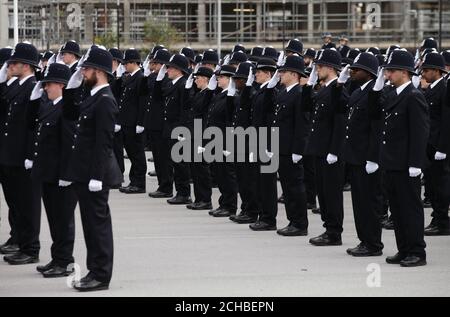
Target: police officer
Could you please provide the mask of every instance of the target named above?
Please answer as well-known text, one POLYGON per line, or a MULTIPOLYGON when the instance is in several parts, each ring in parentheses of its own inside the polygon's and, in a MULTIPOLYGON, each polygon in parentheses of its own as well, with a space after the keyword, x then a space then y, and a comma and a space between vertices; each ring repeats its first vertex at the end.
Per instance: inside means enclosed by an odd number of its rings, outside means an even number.
POLYGON ((30 96, 36 82, 34 74, 39 62, 39 56, 35 47, 31 44, 23 42, 17 44, 10 59, 7 61, 10 74, 17 77, 18 85, 12 85, 7 89, 12 89, 3 105, 6 114, 2 116, 0 140, 0 177, 8 206, 15 216, 15 226, 18 234, 19 252, 5 257, 5 261, 13 265, 35 263, 39 261, 40 244, 39 240, 40 220, 40 195, 39 190, 33 187, 30 175, 30 166, 24 161, 32 159, 30 151, 31 137, 26 120, 29 114, 29 102, 30 96))
POLYGON ((433 210, 431 223, 425 230, 425 235, 450 235, 450 225, 448 212, 450 201, 450 196, 447 192, 450 179, 449 161, 447 157, 450 131, 450 110, 446 104, 447 83, 444 77, 446 73, 444 57, 436 51, 425 55, 421 68, 421 75, 429 85, 425 90, 424 94, 429 107, 430 125, 430 133, 427 148, 427 156, 431 163, 428 171, 430 176, 427 180, 431 195, 430 199, 433 210))
POLYGON ((81 291, 89 291, 107 289, 111 280, 113 264, 113 241, 110 209, 108 204, 109 190, 110 186, 116 186, 122 182, 122 177, 116 160, 113 153, 113 140, 115 121, 118 111, 118 107, 108 83, 108 76, 112 76, 112 56, 108 51, 98 48, 92 48, 88 56, 81 66, 81 72, 84 79, 84 84, 89 87, 90 95, 82 103, 80 108, 73 103, 74 88, 81 85, 81 80, 73 75, 64 93, 63 115, 70 120, 77 120, 73 143, 67 171, 67 181, 72 182, 78 198, 87 250, 87 266, 89 273, 79 281, 74 283, 74 288, 81 291))
MULTIPOLYGON (((226 133, 226 127, 230 126, 233 109, 227 108, 227 92, 231 76, 235 74, 235 67, 230 65, 222 65, 218 71, 211 77, 208 88, 212 92, 217 89, 219 91, 212 98, 208 108, 206 119, 206 128, 211 127, 219 128, 222 132, 224 137, 223 142, 224 147, 226 143, 225 137, 226 133)), ((212 163, 212 167, 221 195, 219 198, 219 207, 209 212, 209 215, 216 217, 229 217, 236 214, 237 204, 237 186, 236 175, 233 164, 226 161, 226 156, 227 152, 223 151, 223 159, 212 163)), ((220 151, 220 149, 215 150, 220 151)))
MULTIPOLYGON (((385 169, 386 188, 393 220, 398 251, 396 255, 386 258, 386 262, 390 264, 399 264, 404 267, 410 267, 426 265, 426 257, 424 235, 424 212, 421 200, 421 183, 420 176, 426 162, 426 149, 429 133, 429 118, 426 100, 422 93, 412 85, 411 78, 414 73, 414 57, 408 51, 396 49, 392 52, 384 68, 386 76, 394 88, 389 95, 385 103, 376 105, 384 118, 382 133, 382 142, 380 154, 380 165, 385 169)), ((373 90, 379 90, 383 88, 375 85, 373 90)))
POLYGON ((62 54, 62 59, 64 63, 65 64, 69 67, 72 73, 73 74, 77 69, 78 61, 81 57, 80 48, 78 43, 72 40, 71 40, 67 42, 61 47, 60 53, 62 54))
POLYGON ((189 77, 186 83, 185 90, 185 105, 187 113, 187 118, 186 125, 190 132, 191 138, 187 141, 191 143, 191 150, 192 152, 190 166, 193 182, 193 186, 195 198, 194 202, 185 206, 189 209, 196 210, 212 210, 211 198, 212 192, 211 177, 208 165, 204 160, 195 159, 202 151, 204 145, 202 139, 199 140, 195 139, 194 120, 201 120, 201 127, 203 131, 208 106, 212 97, 212 93, 207 88, 209 81, 214 72, 209 68, 198 65, 194 71, 189 77))
POLYGON ((212 49, 207 49, 209 50, 204 51, 203 56, 201 62, 201 66, 211 68, 209 69, 214 70, 219 63, 219 57, 217 53, 217 52, 212 49))
POLYGON ((171 155, 171 150, 172 146, 177 140, 171 139, 172 129, 185 124, 185 117, 186 113, 184 109, 185 101, 184 102, 186 80, 185 75, 189 73, 189 61, 183 54, 174 54, 166 65, 161 68, 156 79, 154 94, 163 94, 163 114, 164 118, 162 130, 163 147, 162 150, 162 158, 169 162, 169 173, 173 173, 173 179, 175 183, 175 187, 177 192, 176 196, 166 201, 170 204, 188 204, 192 202, 190 196, 189 167, 186 162, 181 162, 177 163, 172 160, 171 155), (166 75, 170 81, 163 90, 162 82, 166 75))
POLYGON ((29 122, 29 127, 34 133, 34 137, 32 151, 36 154, 28 163, 31 167, 31 175, 34 186, 40 186, 42 193, 42 199, 44 203, 53 243, 51 249, 51 262, 46 265, 37 267, 38 271, 46 278, 61 277, 69 275, 74 269, 68 266, 74 262, 73 251, 75 232, 74 212, 77 201, 76 195, 72 186, 68 186, 67 182, 58 180, 66 178, 65 174, 67 167, 68 159, 65 155, 70 152, 75 130, 75 122, 62 119, 62 99, 63 89, 71 76, 70 69, 65 65, 54 63, 47 69, 42 80, 37 83, 31 95, 29 122), (46 95, 42 97, 44 88, 46 95))
MULTIPOLYGON (((341 55, 334 49, 325 49, 319 55, 314 68, 307 83, 303 89, 303 110, 312 113, 311 130, 306 145, 305 153, 315 156, 317 193, 323 222, 326 229, 325 233, 310 240, 311 244, 318 246, 342 245, 341 235, 343 228, 343 199, 342 188, 344 180, 344 169, 342 155, 342 149, 344 137, 344 115, 337 110, 337 102, 334 93, 338 78, 337 71, 341 69, 341 55), (313 89, 318 79, 324 84, 314 95, 313 89)), ((348 97, 345 87, 341 92, 339 101, 345 104, 348 97)))
POLYGON ((348 254, 359 257, 368 256, 378 256, 382 254, 383 244, 381 240, 381 224, 379 220, 379 201, 377 195, 377 189, 380 185, 379 157, 380 137, 380 118, 373 116, 368 102, 369 94, 375 83, 379 65, 377 58, 372 53, 362 52, 354 61, 352 65, 348 65, 341 73, 338 81, 341 85, 345 84, 349 75, 354 82, 361 86, 353 91, 346 105, 340 105, 347 118, 344 145, 343 156, 350 179, 352 203, 356 229, 360 243, 357 247, 346 250, 348 254))
POLYGON ((346 55, 350 49, 349 44, 348 46, 349 40, 348 35, 342 34, 339 39, 339 46, 337 49, 341 56, 346 56, 346 55))
POLYGON ((322 49, 325 49, 336 48, 335 42, 334 44, 332 41, 332 37, 331 33, 327 32, 325 32, 322 36, 322 37, 324 44, 322 45, 322 49))
POLYGON ((146 98, 141 95, 140 89, 144 76, 140 68, 140 53, 135 49, 132 48, 125 51, 123 62, 127 74, 120 79, 121 83, 121 90, 119 102, 119 119, 117 125, 120 126, 120 131, 115 134, 121 133, 123 140, 123 144, 131 163, 130 173, 129 174, 130 182, 128 186, 119 188, 120 192, 128 194, 145 193, 146 189, 146 161, 144 149, 144 130, 146 98))

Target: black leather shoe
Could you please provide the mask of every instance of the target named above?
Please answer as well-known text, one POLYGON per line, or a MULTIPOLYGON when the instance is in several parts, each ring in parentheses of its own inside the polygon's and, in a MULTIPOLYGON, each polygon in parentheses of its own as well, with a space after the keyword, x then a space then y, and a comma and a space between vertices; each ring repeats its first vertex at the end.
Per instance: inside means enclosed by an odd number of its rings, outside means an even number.
POLYGON ((307 236, 308 232, 308 230, 306 229, 301 229, 294 226, 290 224, 284 228, 277 230, 277 234, 284 236, 307 236))
POLYGON ((155 171, 151 171, 147 173, 149 175, 147 176, 153 177, 157 176, 156 172, 155 171))
POLYGON ((74 283, 73 285, 74 289, 75 289, 81 292, 97 291, 102 290, 107 290, 109 287, 109 283, 101 282, 94 279, 93 277, 88 276, 83 278, 79 281, 74 283))
POLYGON ((446 236, 450 235, 450 228, 445 228, 432 223, 424 229, 424 232, 425 236, 446 236))
POLYGON ((238 215, 233 217, 230 217, 230 220, 236 223, 241 224, 252 224, 256 222, 257 220, 257 216, 253 216, 248 214, 242 214, 242 213, 238 215))
POLYGON ((317 246, 337 246, 342 245, 342 241, 340 236, 330 236, 329 234, 325 233, 317 237, 313 238, 309 240, 310 244, 317 246))
POLYGON ((218 207, 218 208, 211 210, 207 213, 212 216, 215 215, 213 214, 220 211, 224 209, 222 207, 218 207))
POLYGON ((396 255, 387 257, 386 259, 386 263, 391 264, 400 264, 400 262, 406 258, 406 255, 405 255, 398 253, 396 255))
POLYGON ((43 277, 46 278, 53 278, 64 277, 68 276, 74 272, 74 269, 69 270, 63 267, 58 266, 54 266, 54 267, 42 273, 43 277))
POLYGON ((51 262, 50 262, 45 265, 37 266, 36 269, 39 273, 42 273, 51 269, 55 266, 55 265, 52 260, 51 262))
POLYGON ((128 189, 131 185, 127 185, 129 186, 123 186, 119 187, 119 192, 123 192, 128 189))
POLYGON ((405 267, 412 267, 423 266, 427 264, 426 259, 424 258, 412 255, 408 256, 404 259, 400 261, 400 266, 405 267))
POLYGON ((343 191, 346 192, 351 191, 351 185, 348 183, 346 183, 343 188, 343 191))
POLYGON ((310 210, 317 209, 317 207, 316 203, 307 203, 307 209, 312 209, 310 210))
POLYGON ((312 213, 315 214, 321 214, 320 208, 314 208, 316 209, 312 209, 312 213))
POLYGON ((353 252, 362 247, 364 245, 361 243, 359 244, 355 247, 353 248, 349 248, 346 250, 347 254, 352 255, 352 251, 353 252))
POLYGON ((250 224, 249 227, 251 230, 256 231, 272 231, 277 230, 277 229, 276 225, 271 225, 266 223, 262 221, 258 221, 253 224, 250 224))
POLYGON ((14 256, 10 258, 7 262, 11 265, 23 265, 27 264, 38 263, 39 261, 39 257, 35 256, 31 256, 23 253, 19 253, 14 256))
POLYGON ((278 199, 278 203, 280 203, 284 204, 285 202, 285 200, 284 195, 281 195, 278 199))
POLYGON ((178 195, 172 198, 167 200, 167 203, 175 205, 184 205, 192 203, 192 201, 190 197, 188 196, 178 196, 178 195))
POLYGON ((221 210, 216 212, 211 215, 214 217, 230 217, 232 215, 236 213, 231 211, 230 211, 226 209, 221 209, 221 210))
POLYGON ((371 250, 364 245, 362 244, 361 244, 355 248, 351 249, 348 249, 347 252, 349 254, 356 257, 365 257, 376 256, 380 256, 382 255, 382 251, 380 250, 376 250, 378 251, 371 250))
POLYGON ((20 250, 18 245, 14 244, 6 244, 0 247, 0 254, 15 254, 19 252, 20 250))
POLYGON ((129 186, 125 188, 120 192, 128 194, 137 194, 144 193, 146 192, 145 188, 143 188, 135 186, 129 186))
POLYGON ((213 207, 211 202, 196 202, 198 203, 193 203, 189 209, 194 210, 211 210, 212 208, 213 207))
POLYGON ((431 202, 429 198, 424 198, 422 202, 424 208, 430 208, 432 207, 431 202))
POLYGON ((173 196, 173 194, 171 193, 167 193, 163 192, 156 190, 158 191, 152 192, 151 191, 148 195, 149 197, 156 198, 169 198, 173 196))

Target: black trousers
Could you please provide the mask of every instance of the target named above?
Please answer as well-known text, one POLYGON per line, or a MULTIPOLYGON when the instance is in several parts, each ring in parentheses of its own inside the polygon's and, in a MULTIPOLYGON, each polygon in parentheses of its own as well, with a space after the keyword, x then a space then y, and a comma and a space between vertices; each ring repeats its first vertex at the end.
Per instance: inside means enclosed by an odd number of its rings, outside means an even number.
POLYGON ((387 189, 395 232, 397 247, 400 254, 405 255, 415 255, 421 257, 426 257, 425 249, 426 245, 424 239, 424 211, 421 199, 421 182, 420 177, 410 177, 408 170, 403 171, 385 171, 387 189))
POLYGON ((257 164, 248 162, 236 162, 234 164, 236 172, 236 177, 238 186, 238 190, 241 200, 241 210, 245 213, 256 217, 259 212, 259 208, 257 200, 257 188, 256 184, 257 172, 257 164))
POLYGON ((73 184, 77 197, 78 197, 84 236, 87 250, 87 268, 96 280, 107 283, 111 280, 113 267, 113 236, 110 209, 108 203, 109 193, 109 189, 105 188, 98 192, 90 192, 87 184, 79 183, 73 184))
POLYGON ((429 158, 431 162, 431 166, 426 170, 428 177, 426 180, 426 184, 429 190, 429 195, 428 197, 431 201, 433 211, 431 215, 435 224, 443 228, 448 228, 450 224, 448 212, 450 203, 450 194, 449 190, 450 180, 450 163, 449 159, 438 161, 433 159, 436 149, 429 145, 427 150, 429 158))
POLYGON ((210 170, 208 164, 205 162, 191 162, 190 165, 191 173, 193 181, 193 186, 195 198, 195 202, 211 202, 212 190, 210 170))
POLYGON ((264 222, 270 225, 276 225, 276 220, 278 209, 277 177, 277 173, 261 173, 260 167, 266 163, 259 163, 257 173, 258 171, 257 177, 258 201, 260 205, 260 212, 259 219, 264 222))
POLYGON ((173 145, 179 141, 171 139, 165 138, 164 137, 162 147, 162 155, 163 159, 167 161, 169 165, 169 179, 173 181, 170 184, 170 192, 172 192, 173 187, 173 183, 175 183, 175 188, 178 196, 190 196, 190 168, 188 162, 174 162, 171 157, 171 150, 173 145))
POLYGON ((228 210, 233 213, 235 213, 237 208, 237 196, 238 188, 235 171, 233 163, 223 162, 213 162, 212 167, 214 171, 219 190, 221 194, 219 198, 219 207, 228 210))
POLYGON ((123 139, 123 135, 120 130, 119 132, 115 133, 114 135, 113 150, 118 163, 120 169, 122 173, 123 174, 125 170, 124 158, 124 154, 123 150, 124 148, 123 139))
POLYGON ((318 197, 321 213, 321 217, 327 232, 329 235, 340 236, 343 230, 343 194, 342 190, 344 181, 344 165, 340 160, 333 164, 328 164, 326 157, 316 157, 316 180, 318 197))
POLYGON ((38 256, 40 249, 39 235, 40 231, 41 204, 40 201, 41 198, 40 187, 33 183, 30 175, 30 171, 22 167, 0 166, 0 171, 5 198, 9 209, 13 212, 11 219, 13 224, 13 235, 17 238, 17 242, 22 253, 32 256, 38 256))
POLYGON ((146 172, 147 168, 144 147, 144 133, 138 134, 136 132, 136 127, 126 127, 122 126, 123 144, 131 163, 131 166, 129 176, 131 185, 141 188, 146 188, 146 172))
POLYGON ((304 173, 304 181, 306 189, 307 201, 308 204, 316 204, 316 200, 317 194, 315 179, 315 161, 313 156, 304 156, 302 160, 303 161, 304 173))
POLYGON ((66 268, 69 264, 74 262, 73 253, 75 234, 75 229, 74 214, 77 202, 77 197, 74 189, 72 185, 67 187, 61 187, 56 184, 46 183, 42 183, 42 198, 46 212, 52 240, 51 253, 53 263, 66 268))
POLYGON ((170 161, 163 154, 165 140, 162 136, 162 131, 158 131, 150 130, 149 135, 152 151, 154 161, 155 171, 157 175, 158 185, 158 189, 156 190, 166 193, 172 194, 173 190, 173 173, 171 170, 171 166, 170 161))
POLYGON ((304 229, 308 228, 307 210, 306 201, 306 191, 304 183, 304 171, 303 164, 300 160, 298 163, 293 163, 291 156, 280 155, 280 163, 278 173, 279 173, 281 186, 284 194, 287 217, 290 223, 297 228, 304 229))
POLYGON ((367 174, 365 167, 365 165, 354 165, 347 163, 346 168, 350 178, 352 203, 357 234, 360 241, 369 249, 375 251, 382 250, 384 246, 381 241, 382 229, 379 219, 380 201, 377 192, 380 181, 380 170, 372 174, 367 174))

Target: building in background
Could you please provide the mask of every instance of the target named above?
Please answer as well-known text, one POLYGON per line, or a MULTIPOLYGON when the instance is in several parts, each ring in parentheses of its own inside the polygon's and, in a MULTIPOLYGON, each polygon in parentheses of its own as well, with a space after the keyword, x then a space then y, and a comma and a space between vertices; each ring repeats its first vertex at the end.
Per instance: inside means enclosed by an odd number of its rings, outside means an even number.
MULTIPOLYGON (((346 34, 352 42, 362 46, 376 45, 382 47, 396 41, 408 47, 416 46, 425 36, 437 37, 439 28, 439 1, 411 1, 407 0, 381 1, 306 0, 286 1, 257 0, 253 1, 240 0, 232 1, 222 0, 221 11, 222 30, 221 37, 224 49, 236 42, 248 43, 249 47, 256 44, 279 45, 290 38, 297 37, 310 46, 318 46, 322 43, 321 34, 326 31, 331 32, 337 41, 339 35, 346 34)), ((118 32, 121 46, 148 47, 153 42, 167 41, 172 43, 171 47, 179 47, 187 44, 199 50, 216 46, 218 34, 218 1, 202 0, 119 0, 119 7, 116 0, 83 1, 77 0, 68 1, 58 0, 19 0, 19 38, 29 40, 42 49, 53 48, 69 39, 74 39, 87 46, 94 42, 109 45, 116 45, 118 32)), ((0 46, 13 45, 13 0, 0 0, 0 46)), ((450 1, 443 1, 442 22, 443 46, 450 46, 450 1)))

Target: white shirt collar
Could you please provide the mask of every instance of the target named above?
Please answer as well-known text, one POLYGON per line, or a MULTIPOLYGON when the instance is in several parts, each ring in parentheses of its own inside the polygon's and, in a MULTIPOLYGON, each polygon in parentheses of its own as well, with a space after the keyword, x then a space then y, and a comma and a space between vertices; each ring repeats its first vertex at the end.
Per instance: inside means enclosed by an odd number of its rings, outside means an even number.
POLYGON ((7 81, 6 85, 9 86, 16 80, 17 80, 17 77, 13 77, 11 78, 7 81))
POLYGON ((400 95, 403 90, 410 84, 411 84, 411 81, 408 81, 408 82, 396 88, 397 95, 400 95))
POLYGON ((172 84, 175 85, 178 80, 183 77, 182 75, 177 78, 173 80, 172 79, 172 84))
POLYGON ((72 68, 77 62, 78 64, 78 60, 75 60, 74 62, 67 66, 70 68, 72 68))
POLYGON ((431 85, 430 83, 430 88, 432 89, 444 78, 442 77, 440 78, 432 83, 431 85))
POLYGON ((268 85, 269 81, 267 81, 265 82, 259 86, 261 87, 259 88, 263 88, 268 85))
POLYGON ((53 100, 53 105, 55 105, 60 101, 61 101, 63 97, 61 96, 57 98, 58 99, 53 100))
POLYGON ((336 76, 335 78, 334 78, 329 81, 325 83, 326 88, 327 87, 334 81, 338 79, 336 76))
POLYGON ((139 70, 140 72, 140 68, 138 68, 130 74, 131 77, 135 75, 139 70))
POLYGON ((364 90, 370 82, 374 81, 372 80, 370 80, 368 81, 360 87, 362 91, 363 90, 364 90))
POLYGON ((108 84, 103 84, 105 85, 101 85, 96 87, 92 89, 90 93, 91 95, 92 96, 93 96, 100 90, 110 85, 108 84))
POLYGON ((19 85, 21 85, 30 78, 34 76, 34 74, 30 74, 32 75, 29 75, 19 81, 19 85))
POLYGON ((297 83, 295 83, 291 85, 286 88, 287 92, 288 92, 297 85, 299 84, 297 83))

